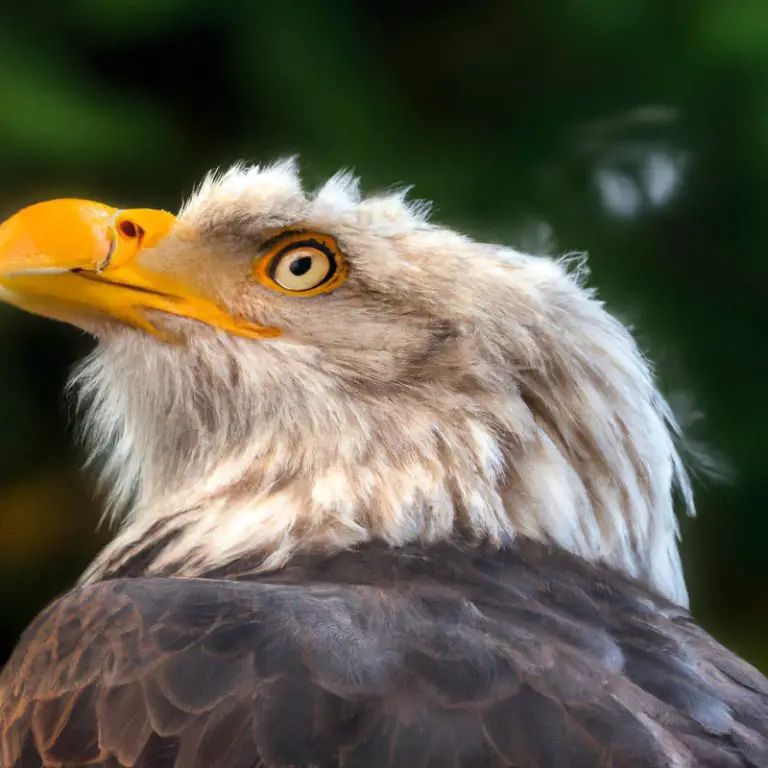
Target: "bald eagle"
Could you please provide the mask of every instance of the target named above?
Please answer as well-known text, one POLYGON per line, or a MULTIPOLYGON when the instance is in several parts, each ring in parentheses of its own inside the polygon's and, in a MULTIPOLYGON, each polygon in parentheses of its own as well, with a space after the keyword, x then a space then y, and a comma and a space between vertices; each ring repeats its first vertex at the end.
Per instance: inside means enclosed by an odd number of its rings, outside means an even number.
POLYGON ((678 545, 675 500, 692 509, 690 485, 678 454, 675 422, 633 337, 586 288, 581 266, 476 241, 428 221, 428 207, 397 194, 361 197, 356 179, 342 172, 313 192, 304 192, 293 161, 262 167, 240 167, 208 176, 176 215, 149 209, 125 210, 83 200, 54 200, 25 208, 0 226, 0 298, 21 308, 76 325, 97 337, 97 346, 72 379, 85 408, 84 432, 99 463, 118 533, 72 589, 43 611, 24 634, 0 678, 0 763, 3 768, 177 768, 511 766, 516 768, 768 766, 768 681, 699 628, 690 616, 678 545))

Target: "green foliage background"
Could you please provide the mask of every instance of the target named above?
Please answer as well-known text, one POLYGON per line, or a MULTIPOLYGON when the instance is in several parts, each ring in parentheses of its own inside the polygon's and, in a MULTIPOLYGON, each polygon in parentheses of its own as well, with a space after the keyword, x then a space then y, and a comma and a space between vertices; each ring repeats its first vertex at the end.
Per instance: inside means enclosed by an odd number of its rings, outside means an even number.
MULTIPOLYGON (((482 237, 537 250, 588 250, 594 280, 610 306, 633 324, 658 368, 665 389, 688 418, 690 434, 732 467, 729 483, 698 482, 699 518, 684 523, 684 551, 696 615, 718 637, 768 671, 768 458, 768 400, 765 396, 768 267, 764 213, 768 199, 768 4, 763 0, 517 0, 465 1, 303 0, 28 0, 0 6, 0 216, 46 196, 82 196, 124 205, 175 207, 206 170, 242 158, 259 161, 299 152, 308 181, 316 182, 343 166, 355 168, 369 189, 410 182, 416 196, 436 201, 436 217, 482 237)), ((79 332, 2 307, 0 327, 0 658, 5 657, 22 627, 53 596, 66 588, 109 534, 95 533, 99 505, 73 439, 73 413, 62 392, 67 370, 91 345, 79 332)))

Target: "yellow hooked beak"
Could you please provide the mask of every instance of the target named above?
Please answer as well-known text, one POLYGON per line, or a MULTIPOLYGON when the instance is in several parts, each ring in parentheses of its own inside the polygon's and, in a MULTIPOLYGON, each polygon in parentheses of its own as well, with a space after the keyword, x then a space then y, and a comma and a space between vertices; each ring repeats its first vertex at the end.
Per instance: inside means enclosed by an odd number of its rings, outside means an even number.
POLYGON ((0 225, 0 299, 28 311, 90 329, 95 319, 106 317, 163 337, 146 313, 153 310, 196 320, 232 334, 253 338, 265 338, 279 335, 279 330, 255 325, 226 311, 200 289, 166 271, 160 272, 145 266, 138 257, 142 252, 155 246, 173 231, 177 218, 168 212, 149 209, 120 210, 95 202, 72 199, 59 199, 33 205, 18 212, 0 225))

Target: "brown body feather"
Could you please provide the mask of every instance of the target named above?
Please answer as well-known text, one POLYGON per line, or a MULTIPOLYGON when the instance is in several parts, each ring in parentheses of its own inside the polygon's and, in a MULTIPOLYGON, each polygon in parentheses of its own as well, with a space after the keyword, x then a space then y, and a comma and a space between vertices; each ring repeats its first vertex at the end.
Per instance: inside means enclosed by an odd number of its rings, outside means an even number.
POLYGON ((199 579, 147 578, 137 571, 79 588, 58 600, 32 624, 4 672, 0 686, 0 727, 3 768, 38 768, 43 765, 155 768, 253 768, 257 766, 511 766, 533 768, 705 766, 765 768, 768 764, 768 681, 697 627, 686 611, 613 572, 596 568, 569 554, 523 540, 501 552, 450 544, 394 549, 373 545, 325 557, 300 557, 278 572, 249 574, 249 563, 199 579))

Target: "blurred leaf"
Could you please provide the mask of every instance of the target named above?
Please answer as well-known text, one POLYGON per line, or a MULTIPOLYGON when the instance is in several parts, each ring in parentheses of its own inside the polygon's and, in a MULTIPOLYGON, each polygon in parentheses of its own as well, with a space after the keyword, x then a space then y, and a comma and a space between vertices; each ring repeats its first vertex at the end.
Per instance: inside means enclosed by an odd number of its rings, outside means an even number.
POLYGON ((20 36, 0 27, 0 128, 0 160, 23 153, 36 158, 93 167, 114 163, 130 163, 148 167, 173 148, 172 122, 155 109, 119 93, 102 92, 65 57, 58 57, 50 51, 41 51, 33 44, 23 42, 20 36))
POLYGON ((82 533, 94 523, 93 513, 73 481, 71 473, 58 467, 45 467, 4 489, 0 496, 0 559, 3 569, 19 568, 48 558, 64 548, 74 547, 81 548, 83 544, 82 533), (72 504, 79 497, 83 507, 77 510, 78 504, 72 504))
POLYGON ((105 34, 115 41, 134 38, 138 35, 144 40, 162 36, 180 25, 186 24, 201 16, 221 13, 226 7, 226 2, 220 2, 214 5, 204 0, 123 0, 70 0, 69 7, 76 22, 86 30, 93 34, 105 34))
POLYGON ((699 42, 708 54, 743 64, 768 61, 768 49, 765 44, 768 37, 768 5, 762 0, 710 0, 699 5, 697 23, 694 28, 699 42))

